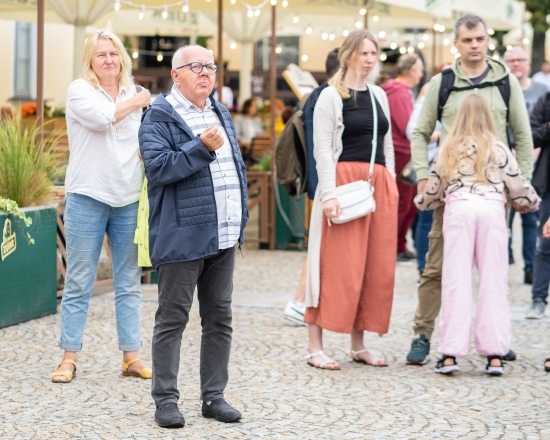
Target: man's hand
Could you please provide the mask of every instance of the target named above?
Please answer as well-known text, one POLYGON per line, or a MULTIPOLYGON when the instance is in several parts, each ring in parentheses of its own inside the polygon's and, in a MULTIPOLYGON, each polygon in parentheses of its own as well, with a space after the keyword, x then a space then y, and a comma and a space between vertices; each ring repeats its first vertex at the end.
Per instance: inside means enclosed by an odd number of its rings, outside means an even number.
POLYGON ((422 179, 417 182, 417 192, 419 195, 422 194, 427 184, 428 180, 429 179, 422 179))
POLYGON ((136 93, 133 98, 135 101, 138 108, 148 107, 151 103, 151 96, 150 91, 144 88, 143 87, 141 91, 136 93))
POLYGON ((550 218, 544 225, 542 230, 542 234, 544 238, 549 239, 550 237, 550 218))
POLYGON ((211 126, 202 132, 199 136, 202 142, 209 151, 214 151, 222 147, 224 143, 224 139, 222 134, 220 130, 215 126, 211 126))
POLYGON ((525 207, 524 207, 520 205, 515 202, 513 202, 513 207, 515 211, 521 214, 529 212, 529 208, 525 207))

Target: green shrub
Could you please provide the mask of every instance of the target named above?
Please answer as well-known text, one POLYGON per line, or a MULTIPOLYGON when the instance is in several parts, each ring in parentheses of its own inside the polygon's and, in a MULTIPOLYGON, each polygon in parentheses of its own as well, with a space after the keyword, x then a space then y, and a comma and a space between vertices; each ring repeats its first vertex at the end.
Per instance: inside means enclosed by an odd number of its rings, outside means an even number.
POLYGON ((61 135, 49 135, 40 141, 39 130, 36 123, 23 123, 19 116, 12 119, 5 119, 0 121, 0 197, 13 200, 21 207, 34 206, 50 202, 52 198, 51 187, 55 178, 63 171, 62 163, 63 155, 54 150, 61 135))

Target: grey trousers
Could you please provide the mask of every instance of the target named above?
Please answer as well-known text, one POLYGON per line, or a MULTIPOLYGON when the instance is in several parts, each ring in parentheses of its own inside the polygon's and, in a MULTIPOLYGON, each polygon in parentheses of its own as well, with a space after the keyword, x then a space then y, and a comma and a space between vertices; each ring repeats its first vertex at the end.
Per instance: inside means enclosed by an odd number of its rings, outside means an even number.
POLYGON ((181 338, 189 319, 189 313, 192 305, 195 286, 197 287, 202 330, 200 364, 201 397, 203 401, 210 401, 225 397, 223 393, 228 381, 228 367, 232 336, 232 314, 231 305, 235 256, 235 247, 219 251, 216 255, 187 262, 166 264, 159 266, 159 293, 152 345, 153 376, 151 394, 157 406, 167 403, 177 403, 180 395, 177 386, 180 358, 181 338))

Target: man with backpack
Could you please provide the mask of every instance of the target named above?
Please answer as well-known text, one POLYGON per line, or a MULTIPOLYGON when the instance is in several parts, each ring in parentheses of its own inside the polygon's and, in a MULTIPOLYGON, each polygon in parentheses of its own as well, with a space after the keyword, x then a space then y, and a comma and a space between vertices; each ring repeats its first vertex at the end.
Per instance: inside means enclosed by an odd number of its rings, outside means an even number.
MULTIPOLYGON (((307 96, 301 99, 299 108, 292 118, 301 118, 295 121, 289 120, 286 124, 297 124, 296 132, 303 130, 302 134, 289 136, 290 140, 284 147, 286 126, 277 145, 276 159, 278 180, 281 184, 280 176, 283 171, 287 177, 287 185, 282 186, 292 195, 301 195, 300 191, 306 190, 309 199, 313 200, 318 180, 315 160, 313 154, 313 114, 315 105, 322 90, 328 86, 328 82, 324 82, 307 96), (287 158, 292 157, 291 161, 298 162, 293 164, 286 162, 283 156, 287 158), (303 184, 297 184, 293 181, 297 178, 302 179, 303 184), (282 170, 282 161, 287 167, 292 169, 282 170), (290 147, 294 151, 287 151, 290 147), (296 143, 303 143, 297 146, 296 143), (291 154, 295 151, 295 155, 291 154)), ((306 325, 303 321, 305 310, 305 292, 307 269, 307 260, 303 267, 299 285, 291 301, 287 303, 284 312, 284 317, 295 323, 306 325)), ((339 48, 334 48, 327 56, 325 65, 327 77, 327 81, 337 72, 340 66, 338 55, 339 48)))
MULTIPOLYGON (((500 140, 507 143, 507 124, 511 129, 516 145, 517 158, 521 172, 526 178, 531 179, 533 164, 532 153, 533 145, 528 115, 520 85, 516 77, 511 75, 504 64, 486 56, 489 42, 486 23, 479 17, 471 14, 462 17, 456 22, 454 30, 454 44, 460 55, 449 69, 433 77, 427 90, 425 100, 418 124, 412 136, 411 147, 412 158, 418 180, 418 194, 422 193, 427 182, 429 171, 427 147, 438 119, 442 125, 440 142, 443 142, 453 122, 458 108, 467 95, 473 93, 478 93, 484 96, 491 106, 500 140)), ((441 276, 443 253, 442 227, 444 207, 435 210, 430 234, 429 250, 425 269, 422 275, 418 289, 418 304, 414 319, 413 329, 415 333, 407 359, 408 364, 423 365, 430 350, 430 340, 441 304, 441 276)), ((507 360, 515 360, 515 354, 511 351, 503 358, 507 360)), ((524 212, 518 207, 517 212, 524 212)))

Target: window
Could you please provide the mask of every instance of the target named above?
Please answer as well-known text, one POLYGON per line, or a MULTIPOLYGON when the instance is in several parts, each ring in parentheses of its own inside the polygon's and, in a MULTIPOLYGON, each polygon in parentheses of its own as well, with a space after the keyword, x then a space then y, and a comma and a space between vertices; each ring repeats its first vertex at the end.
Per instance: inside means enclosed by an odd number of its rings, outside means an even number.
MULTIPOLYGON (((276 48, 276 65, 278 69, 285 69, 289 63, 299 64, 299 37, 289 36, 276 38, 277 45, 276 48)), ((255 52, 255 69, 260 70, 269 70, 270 54, 269 37, 257 42, 255 52)))
POLYGON ((22 23, 16 22, 14 68, 14 82, 13 89, 15 98, 30 99, 34 99, 36 94, 36 57, 35 50, 36 44, 32 44, 36 38, 35 25, 27 23, 22 23))

